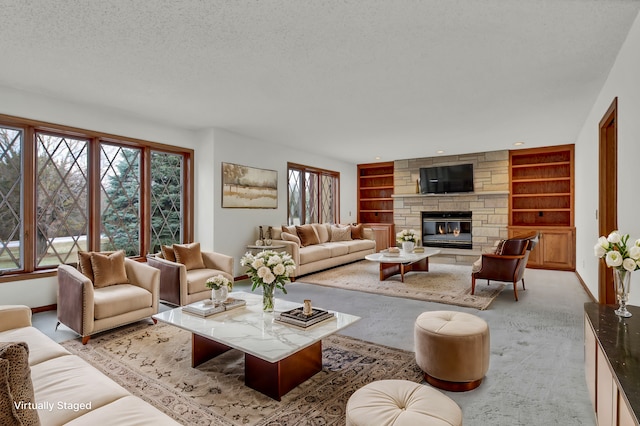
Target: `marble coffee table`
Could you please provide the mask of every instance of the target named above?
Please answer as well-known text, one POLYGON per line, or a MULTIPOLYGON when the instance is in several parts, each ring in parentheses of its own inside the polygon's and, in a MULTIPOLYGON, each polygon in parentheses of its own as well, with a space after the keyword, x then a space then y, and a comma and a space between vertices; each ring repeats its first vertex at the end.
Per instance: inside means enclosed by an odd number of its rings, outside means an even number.
POLYGON ((322 370, 322 339, 358 321, 361 317, 333 311, 335 318, 313 326, 305 330, 275 322, 274 318, 278 313, 300 307, 303 303, 298 303, 275 299, 275 314, 262 313, 262 297, 261 293, 231 292, 228 297, 247 300, 246 306, 234 309, 204 318, 183 312, 180 307, 153 315, 156 320, 181 328, 192 333, 192 367, 196 367, 206 361, 231 349, 239 350, 245 354, 245 384, 276 400, 318 372, 322 370))
POLYGON ((428 257, 439 254, 441 250, 425 248, 423 253, 407 253, 401 250, 399 255, 395 256, 390 255, 384 251, 382 252, 366 255, 364 259, 371 261, 380 263, 380 282, 394 275, 400 274, 402 283, 404 280, 404 274, 410 271, 429 271, 428 257))

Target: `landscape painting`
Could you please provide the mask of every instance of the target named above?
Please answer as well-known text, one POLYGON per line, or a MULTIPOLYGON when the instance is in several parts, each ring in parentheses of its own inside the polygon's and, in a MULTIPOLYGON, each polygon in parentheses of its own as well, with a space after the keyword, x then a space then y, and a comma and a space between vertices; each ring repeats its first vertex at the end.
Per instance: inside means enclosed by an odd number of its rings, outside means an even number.
POLYGON ((223 162, 222 165, 222 208, 277 208, 277 171, 263 169, 223 162))

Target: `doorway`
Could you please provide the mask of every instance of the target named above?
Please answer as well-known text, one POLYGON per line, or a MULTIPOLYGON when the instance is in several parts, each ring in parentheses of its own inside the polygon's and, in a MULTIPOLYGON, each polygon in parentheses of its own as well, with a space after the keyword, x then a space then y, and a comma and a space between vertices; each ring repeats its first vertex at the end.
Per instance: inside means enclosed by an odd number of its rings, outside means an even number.
MULTIPOLYGON (((599 235, 607 235, 612 231, 617 229, 617 128, 617 97, 616 97, 599 123, 599 206, 598 210, 599 230, 599 235)), ((616 304, 616 297, 612 272, 602 260, 599 264, 598 297, 598 302, 602 304, 616 304)))

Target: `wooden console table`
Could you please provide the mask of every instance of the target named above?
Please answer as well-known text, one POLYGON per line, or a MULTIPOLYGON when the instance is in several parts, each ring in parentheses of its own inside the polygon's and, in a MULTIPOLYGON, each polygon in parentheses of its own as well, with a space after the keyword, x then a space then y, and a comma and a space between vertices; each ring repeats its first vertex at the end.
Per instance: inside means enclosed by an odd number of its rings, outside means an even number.
POLYGON ((638 425, 638 416, 640 412, 640 307, 628 306, 629 311, 634 315, 629 318, 621 318, 614 314, 616 307, 594 303, 585 303, 585 370, 589 395, 593 404, 599 426, 617 425, 624 426, 638 425))

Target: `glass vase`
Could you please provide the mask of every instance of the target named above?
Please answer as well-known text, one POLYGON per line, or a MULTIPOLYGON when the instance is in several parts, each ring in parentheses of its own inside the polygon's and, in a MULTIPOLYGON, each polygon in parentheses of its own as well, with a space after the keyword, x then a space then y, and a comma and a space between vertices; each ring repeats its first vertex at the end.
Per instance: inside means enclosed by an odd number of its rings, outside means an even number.
POLYGON ((264 284, 262 285, 263 295, 263 312, 270 313, 274 311, 274 301, 275 285, 270 285, 264 284))
POLYGON ((215 305, 219 305, 225 301, 227 301, 226 300, 228 296, 228 288, 225 284, 218 289, 212 289, 212 301, 213 301, 215 305))
POLYGON ((406 253, 412 253, 415 247, 415 243, 411 241, 404 241, 402 244, 402 250, 406 253))
POLYGON ((614 281, 616 290, 617 300, 619 304, 619 308, 615 310, 616 315, 623 317, 630 317, 633 315, 626 309, 626 304, 628 300, 628 295, 630 290, 631 272, 626 270, 614 269, 614 281))

